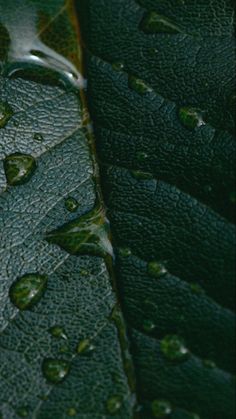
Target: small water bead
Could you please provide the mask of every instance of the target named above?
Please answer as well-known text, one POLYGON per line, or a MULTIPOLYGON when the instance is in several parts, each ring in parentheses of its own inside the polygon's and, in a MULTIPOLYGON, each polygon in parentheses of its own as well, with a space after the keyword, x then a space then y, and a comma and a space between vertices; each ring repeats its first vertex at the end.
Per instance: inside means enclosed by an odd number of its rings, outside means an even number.
POLYGON ((8 156, 4 159, 4 167, 7 183, 12 186, 20 185, 28 182, 31 177, 36 169, 36 161, 33 156, 26 154, 19 153, 15 153, 8 156))
POLYGON ((211 369, 216 368, 216 366, 215 362, 207 359, 205 360, 203 360, 203 365, 208 368, 211 369))
POLYGON ((59 352, 62 353, 69 353, 70 351, 70 349, 68 345, 64 345, 60 347, 59 352))
POLYGON ((150 173, 138 170, 135 170, 131 172, 132 175, 135 179, 140 180, 149 180, 153 179, 153 175, 150 173))
POLYGON ((46 238, 48 242, 53 243, 58 245, 69 253, 75 255, 87 255, 105 257, 108 255, 113 256, 113 249, 109 237, 109 224, 102 210, 98 208, 94 208, 93 210, 73 221, 47 234, 46 238))
POLYGON ((36 273, 30 273, 32 274, 27 274, 18 279, 14 282, 10 288, 9 294, 11 302, 18 308, 22 310, 26 310, 31 308, 40 300, 46 289, 47 285, 47 276, 43 275, 40 275, 36 273))
POLYGON ((94 351, 95 347, 91 342, 89 339, 84 339, 78 344, 77 349, 77 353, 81 355, 83 354, 84 355, 89 354, 94 351))
POLYGON ((0 101, 0 128, 4 128, 9 120, 13 115, 13 111, 11 107, 8 103, 0 101))
POLYGON ((47 358, 43 361, 42 368, 43 374, 46 379, 51 383, 56 384, 62 382, 68 374, 70 369, 70 365, 69 362, 65 361, 66 360, 58 359, 47 358))
POLYGON ((23 418, 29 417, 28 416, 29 412, 27 407, 22 407, 18 408, 16 412, 18 416, 19 416, 23 418))
POLYGON ((33 138, 35 141, 40 142, 44 141, 44 138, 42 134, 40 133, 34 133, 33 138))
POLYGON ((236 203, 236 192, 234 191, 230 193, 230 198, 229 196, 230 199, 230 201, 233 205, 234 204, 236 203))
POLYGON ((199 294, 205 294, 205 292, 203 288, 199 285, 196 283, 192 283, 191 285, 190 283, 190 288, 193 293, 201 295, 199 294))
POLYGON ((193 130, 194 129, 202 126, 206 124, 205 123, 203 120, 201 111, 199 109, 192 107, 183 107, 179 109, 179 117, 182 124, 186 127, 193 130))
POLYGON ((142 162, 143 161, 144 161, 148 158, 148 154, 144 152, 138 152, 137 155, 137 159, 142 162))
POLYGON ((49 330, 50 334, 54 337, 58 338, 67 339, 67 337, 63 328, 59 326, 56 325, 52 327, 49 330))
POLYGON ((78 208, 79 204, 77 200, 76 199, 72 197, 69 197, 65 199, 65 203, 66 209, 70 212, 75 212, 78 208))
POLYGON ((113 70, 114 70, 119 72, 124 70, 124 63, 120 62, 115 62, 115 64, 114 62, 112 66, 113 70))
POLYGON ((67 412, 68 416, 73 417, 77 415, 77 412, 75 408, 71 407, 72 408, 69 408, 67 412))
POLYGON ((152 91, 152 88, 142 80, 133 76, 129 76, 128 82, 129 86, 129 88, 133 90, 138 93, 138 94, 143 95, 152 91))
POLYGON ((151 408, 153 416, 156 418, 166 418, 166 416, 170 415, 172 411, 172 409, 171 405, 168 401, 162 400, 154 400, 151 404, 151 408))
POLYGON ((119 248, 119 255, 122 257, 128 257, 132 255, 132 253, 130 249, 128 248, 119 248))
POLYGON ((148 274, 153 277, 158 278, 159 278, 167 274, 168 272, 166 268, 163 263, 155 261, 150 261, 147 266, 148 274))
POLYGON ((166 17, 159 14, 154 11, 150 11, 152 12, 145 13, 145 14, 140 24, 140 26, 141 30, 147 34, 165 33, 172 34, 181 33, 182 31, 180 27, 176 25, 167 18, 166 17))
POLYGON ((151 320, 147 319, 148 320, 144 320, 142 325, 145 332, 149 333, 153 331, 156 327, 156 326, 151 320))
POLYGON ((189 352, 187 348, 183 339, 176 335, 168 335, 163 339, 161 341, 160 347, 162 352, 166 358, 172 361, 182 361, 186 359, 186 358, 189 354, 189 352))
POLYGON ((106 407, 109 414, 114 415, 120 410, 122 403, 122 398, 119 396, 112 396, 107 400, 106 407))

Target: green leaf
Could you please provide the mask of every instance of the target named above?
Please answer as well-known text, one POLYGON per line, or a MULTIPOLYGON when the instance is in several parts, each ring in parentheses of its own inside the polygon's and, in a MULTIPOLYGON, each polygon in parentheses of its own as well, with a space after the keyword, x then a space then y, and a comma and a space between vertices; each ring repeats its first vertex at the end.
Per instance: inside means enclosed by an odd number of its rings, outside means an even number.
POLYGON ((76 0, 86 58, 86 72, 88 79, 87 99, 93 122, 102 182, 100 186, 93 136, 82 89, 87 85, 81 76, 81 51, 78 43, 79 32, 72 0, 22 0, 19 7, 18 0, 0 1, 0 267, 0 415, 5 419, 24 417, 42 419, 87 418, 91 419, 116 418, 234 419, 234 258, 235 229, 233 225, 234 207, 234 114, 235 102, 233 73, 235 69, 233 29, 233 6, 229 0, 204 1, 186 0, 76 0), (115 255, 112 261, 111 236, 115 255))

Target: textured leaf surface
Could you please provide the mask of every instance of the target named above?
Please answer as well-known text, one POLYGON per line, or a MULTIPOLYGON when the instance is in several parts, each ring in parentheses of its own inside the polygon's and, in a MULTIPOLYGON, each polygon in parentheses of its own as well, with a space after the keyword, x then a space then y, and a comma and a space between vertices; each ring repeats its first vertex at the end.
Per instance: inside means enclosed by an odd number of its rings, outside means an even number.
POLYGON ((206 419, 234 418, 234 331, 235 319, 233 311, 234 297, 235 230, 233 225, 234 205, 234 178, 235 140, 233 136, 234 112, 233 108, 235 63, 233 21, 233 4, 226 0, 209 1, 133 0, 90 0, 77 2, 87 51, 88 92, 89 104, 95 126, 95 133, 102 170, 104 192, 115 245, 118 254, 117 277, 126 320, 129 327, 137 378, 139 400, 144 405, 143 418, 152 417, 150 403, 155 399, 168 400, 173 406, 171 418, 193 417, 186 410, 206 419), (161 349, 160 341, 168 335, 176 335, 185 340, 190 356, 182 363, 171 363, 161 349), (150 275, 149 263, 154 261, 164 265, 169 272, 159 278, 150 275), (151 15, 159 22, 154 31, 142 30, 151 15), (193 126, 183 117, 186 108, 196 110, 193 126))
MULTIPOLYGON (((110 316, 116 301, 108 271, 102 258, 85 256, 71 256, 56 245, 48 243, 45 239, 47 233, 89 212, 95 206, 96 192, 93 175, 94 169, 87 138, 82 127, 82 108, 79 95, 74 89, 65 89, 56 83, 48 86, 47 80, 58 81, 60 74, 42 73, 39 68, 25 66, 30 49, 43 48, 37 39, 31 38, 31 34, 40 35, 41 42, 63 54, 65 58, 73 56, 75 63, 79 56, 75 29, 70 21, 70 2, 66 9, 63 1, 56 0, 48 2, 10 2, 0 1, 1 38, 0 43, 0 56, 2 60, 2 73, 11 64, 7 46, 10 37, 14 50, 14 39, 20 38, 26 51, 15 50, 13 57, 18 63, 18 71, 23 69, 20 74, 28 79, 42 76, 41 83, 30 80, 0 76, 0 103, 7 103, 13 112, 6 125, 0 128, 0 154, 1 158, 0 175, 0 240, 1 244, 0 259, 0 413, 4 419, 24 417, 47 419, 60 419, 72 416, 80 418, 98 418, 111 417, 109 410, 113 397, 117 397, 120 404, 118 417, 131 417, 132 403, 116 327, 110 316), (10 302, 9 288, 17 279, 30 273, 48 276, 46 293, 30 310, 20 311, 10 302), (7 186, 3 164, 5 157, 15 153, 21 153, 33 156, 37 163, 36 171, 27 183, 12 187, 7 186), (44 359, 54 359, 69 363, 71 371, 60 384, 49 384, 43 375, 42 366, 49 364, 44 359), (68 197, 72 197, 79 205, 75 212, 69 212, 65 204, 68 197), (79 344, 79 354, 75 350, 79 344)), ((58 62, 52 59, 48 61, 54 67, 58 62)), ((46 377, 52 376, 52 368, 46 377)))

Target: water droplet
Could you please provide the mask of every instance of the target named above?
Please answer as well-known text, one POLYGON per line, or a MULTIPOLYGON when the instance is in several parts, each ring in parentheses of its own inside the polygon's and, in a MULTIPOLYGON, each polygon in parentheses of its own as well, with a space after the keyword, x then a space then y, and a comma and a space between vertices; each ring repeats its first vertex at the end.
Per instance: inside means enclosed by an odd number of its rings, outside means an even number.
POLYGON ((108 413, 112 415, 116 414, 120 409, 121 407, 122 401, 121 397, 117 396, 111 396, 107 401, 106 405, 108 413))
POLYGON ((182 124, 186 127, 190 129, 194 129, 203 125, 205 125, 205 123, 203 120, 202 115, 200 110, 192 107, 183 107, 179 109, 179 117, 182 124))
POLYGON ((109 224, 101 209, 95 208, 90 212, 52 232, 48 233, 46 238, 48 242, 57 244, 71 254, 78 255, 82 254, 85 255, 89 255, 105 257, 109 255, 113 256, 113 251, 109 237, 109 224))
POLYGON ((166 416, 171 414, 172 410, 171 405, 168 401, 162 400, 155 400, 151 403, 151 407, 152 413, 155 418, 166 418, 166 416))
POLYGON ((39 301, 46 289, 47 283, 47 277, 44 275, 40 275, 36 273, 30 273, 32 274, 27 274, 18 279, 14 282, 10 288, 9 294, 11 302, 18 308, 22 310, 30 309, 32 307, 39 301))
POLYGON ((59 338, 67 339, 67 337, 63 328, 59 326, 56 325, 52 327, 49 330, 50 334, 54 337, 59 338))
POLYGON ((70 349, 68 345, 62 345, 59 350, 60 353, 69 353, 70 351, 70 349))
POLYGON ((9 104, 5 102, 0 102, 0 128, 4 128, 6 125, 8 121, 12 116, 13 115, 13 111, 9 104))
POLYGON ((67 412, 68 416, 73 417, 77 415, 77 412, 75 408, 71 407, 72 408, 69 408, 67 412))
POLYGON ((158 278, 159 278, 167 274, 168 272, 166 268, 163 263, 158 262, 154 261, 150 261, 147 266, 148 274, 153 277, 158 278))
POLYGON ((71 212, 75 212, 78 208, 79 204, 77 200, 76 199, 72 197, 68 197, 67 199, 66 197, 65 203, 66 209, 71 212))
POLYGON ((181 28, 176 25, 173 23, 167 18, 153 11, 152 11, 145 14, 140 24, 140 26, 141 30, 147 34, 166 33, 173 34, 182 32, 181 28))
POLYGON ((117 62, 113 63, 112 67, 114 70, 119 72, 124 70, 124 64, 121 62, 117 62))
POLYGON ((119 248, 119 255, 122 257, 127 257, 131 256, 132 253, 130 249, 128 248, 119 248))
POLYGON ((70 369, 70 365, 69 362, 65 361, 66 360, 58 359, 47 358, 43 361, 42 368, 43 374, 46 379, 50 382, 54 384, 61 383, 59 382, 63 381, 68 374, 70 369))
POLYGON ((95 347, 91 342, 89 339, 84 339, 78 344, 77 349, 77 353, 80 354, 89 354, 94 351, 95 347))
POLYGON ((144 152, 138 152, 137 155, 137 159, 142 162, 143 161, 144 161, 148 158, 148 154, 144 152))
POLYGON ((150 173, 138 170, 134 170, 136 171, 132 171, 131 173, 134 178, 140 180, 149 180, 153 179, 153 175, 150 173))
POLYGON ((4 166, 5 174, 7 179, 7 183, 12 186, 14 186, 26 183, 31 177, 36 169, 36 163, 35 158, 31 156, 26 154, 16 153, 6 157, 4 160, 4 166))
POLYGON ((236 192, 234 191, 230 193, 230 201, 233 205, 234 204, 236 203, 236 192))
POLYGON ((21 407, 19 408, 18 408, 16 412, 18 416, 22 417, 23 418, 27 417, 29 413, 28 410, 28 408, 26 407, 21 407))
POLYGON ((143 326, 142 324, 144 331, 146 331, 148 333, 152 332, 155 328, 156 327, 154 323, 150 320, 148 319, 143 321, 143 326))
POLYGON ((211 369, 216 368, 216 366, 215 362, 207 359, 205 360, 203 360, 203 365, 208 368, 211 369))
POLYGON ((165 357, 172 361, 181 361, 185 360, 189 353, 188 349, 186 347, 184 342, 181 338, 176 335, 168 335, 163 339, 161 341, 160 348, 165 357))
POLYGON ((33 138, 35 141, 42 142, 44 139, 43 135, 40 133, 34 133, 33 138))
POLYGON ((138 93, 138 94, 143 95, 152 91, 152 88, 146 84, 143 80, 140 79, 135 77, 136 76, 129 76, 128 83, 129 84, 129 88, 133 90, 138 93))

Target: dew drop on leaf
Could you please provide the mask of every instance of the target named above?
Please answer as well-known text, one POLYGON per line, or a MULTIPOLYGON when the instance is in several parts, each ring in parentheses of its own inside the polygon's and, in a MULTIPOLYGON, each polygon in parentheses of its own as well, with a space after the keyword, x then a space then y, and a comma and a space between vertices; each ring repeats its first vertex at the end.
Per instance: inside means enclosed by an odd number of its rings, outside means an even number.
POLYGON ((215 368, 216 366, 215 362, 211 360, 205 359, 207 360, 203 360, 203 365, 208 368, 211 369, 215 368))
POLYGON ((28 417, 29 411, 28 413, 28 408, 26 407, 22 407, 18 408, 16 412, 18 416, 22 417, 20 418, 24 418, 28 417))
POLYGON ((192 107, 183 107, 179 109, 179 117, 182 124, 186 127, 190 129, 194 129, 199 127, 203 125, 205 125, 205 123, 203 120, 202 115, 200 110, 192 107))
POLYGON ((148 34, 162 33, 166 33, 173 34, 182 32, 180 28, 164 16, 161 15, 153 11, 152 11, 145 14, 141 22, 140 27, 142 31, 148 34))
POLYGON ((186 358, 189 354, 189 352, 183 340, 179 336, 175 335, 168 335, 162 339, 161 342, 160 347, 162 352, 166 358, 172 361, 182 361, 186 359, 186 358))
POLYGON ((155 328, 156 327, 154 323, 151 320, 147 319, 145 321, 144 319, 142 326, 143 326, 143 330, 148 333, 152 332, 155 328))
POLYGON ((89 354, 94 351, 95 347, 91 342, 89 339, 84 339, 78 344, 77 349, 77 353, 80 354, 86 355, 89 354))
POLYGON ((67 412, 68 416, 73 417, 77 415, 77 412, 75 408, 71 407, 72 408, 69 408, 67 412))
POLYGON ((115 62, 115 64, 114 62, 112 66, 113 70, 114 70, 119 72, 124 70, 124 64, 121 62, 115 62))
POLYGON ((154 418, 165 418, 169 415, 170 415, 172 410, 171 405, 168 401, 162 400, 153 400, 152 404, 151 402, 151 407, 152 413, 154 418))
POLYGON ((9 293, 10 299, 15 306, 21 310, 26 310, 31 308, 39 301, 46 289, 47 283, 47 277, 44 275, 40 275, 36 273, 30 273, 32 274, 27 274, 18 279, 11 285, 9 293))
POLYGON ((66 360, 58 359, 47 358, 43 361, 42 368, 43 374, 47 381, 51 383, 56 384, 62 382, 68 374, 70 369, 70 365, 69 362, 65 361, 66 360))
POLYGON ((143 80, 140 79, 135 77, 136 76, 129 76, 128 82, 129 86, 129 88, 133 90, 138 93, 138 94, 143 95, 152 91, 152 88, 146 84, 143 80))
POLYGON ((33 138, 35 141, 42 142, 44 139, 43 135, 40 133, 34 133, 33 138))
POLYGON ((131 256, 132 253, 130 249, 128 248, 120 248, 119 251, 119 255, 122 257, 127 257, 131 256))
POLYGON ((12 116, 13 115, 13 111, 9 104, 5 102, 1 102, 0 100, 0 128, 4 128, 6 125, 8 121, 12 116))
POLYGON ((168 271, 167 270, 163 263, 155 261, 150 261, 147 266, 148 274, 153 277, 158 278, 159 278, 167 274, 168 271))
POLYGON ((67 339, 67 337, 63 328, 57 325, 54 326, 49 329, 50 334, 54 337, 58 338, 67 339))
POLYGON ((144 152, 138 152, 137 154, 137 158, 140 162, 144 161, 148 158, 148 154, 144 152))
POLYGON ((70 212, 75 212, 78 208, 79 204, 77 200, 76 199, 72 197, 69 197, 65 199, 65 205, 66 209, 70 212))
POLYGON ((121 407, 122 401, 121 397, 117 396, 112 396, 107 400, 106 407, 109 414, 114 415, 119 411, 121 407))
POLYGON ((133 170, 131 173, 134 178, 138 180, 149 180, 153 179, 153 175, 150 173, 138 170, 133 170))
POLYGON ((4 160, 4 167, 7 183, 12 186, 20 185, 26 183, 32 176, 36 169, 36 162, 33 156, 26 154, 17 153, 7 156, 4 160))

